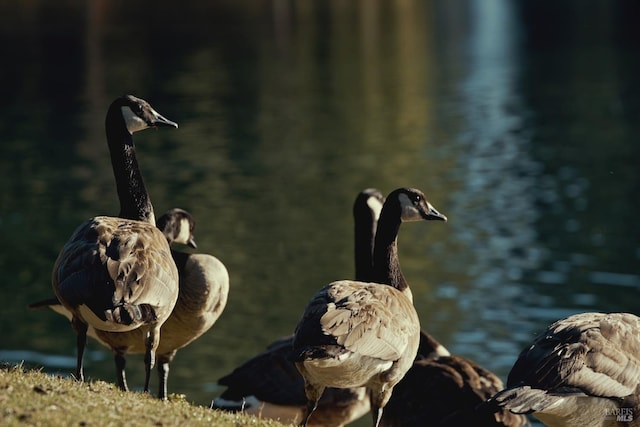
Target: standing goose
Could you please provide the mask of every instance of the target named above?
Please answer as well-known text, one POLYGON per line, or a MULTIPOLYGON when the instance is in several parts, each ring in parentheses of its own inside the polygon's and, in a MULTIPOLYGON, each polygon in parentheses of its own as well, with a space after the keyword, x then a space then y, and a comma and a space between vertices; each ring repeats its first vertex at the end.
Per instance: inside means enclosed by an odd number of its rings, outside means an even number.
POLYGON ((132 134, 150 127, 177 127, 176 123, 170 121, 160 115, 146 101, 127 94, 115 100, 108 109, 105 126, 120 205, 119 217, 97 216, 82 223, 61 250, 53 268, 52 281, 54 293, 63 306, 72 313, 72 325, 77 334, 77 362, 76 379, 83 381, 83 355, 86 344, 87 329, 90 324, 97 331, 124 332, 139 329, 144 342, 146 375, 144 391, 148 391, 150 372, 155 362, 155 354, 160 338, 160 328, 169 316, 178 296, 178 272, 165 237, 155 226, 153 208, 137 163, 132 134))
MULTIPOLYGON (((172 250, 171 254, 179 271, 179 292, 177 301, 168 319, 161 327, 161 337, 157 351, 158 357, 159 390, 158 397, 164 400, 167 396, 167 381, 170 363, 179 349, 183 348, 209 330, 221 315, 226 305, 229 291, 229 277, 227 269, 219 259, 209 254, 187 253, 172 250)), ((174 207, 158 219, 158 226, 163 232, 169 244, 176 243, 196 247, 193 235, 195 220, 188 212, 174 207)), ((116 365, 122 388, 127 389, 124 373, 124 358, 126 353, 142 353, 143 349, 135 331, 123 334, 97 331, 99 338, 108 343, 115 353, 116 365)))
POLYGON ((533 344, 521 352, 509 374, 506 389, 496 394, 488 403, 522 414, 531 413, 547 426, 587 427, 596 426, 640 426, 640 318, 630 313, 583 313, 570 316, 552 324, 534 340, 533 344))
POLYGON ((432 220, 446 220, 445 216, 436 211, 426 200, 422 192, 415 189, 401 188, 392 192, 384 203, 376 233, 373 260, 373 278, 377 283, 344 280, 331 283, 316 293, 308 304, 296 329, 291 356, 305 381, 305 391, 307 398, 306 424, 326 387, 347 388, 364 386, 368 389, 373 418, 373 425, 378 427, 383 409, 391 395, 394 387, 410 368, 417 353, 420 337, 420 323, 413 304, 411 292, 405 280, 397 278, 402 277, 397 252, 397 237, 401 223, 405 221, 432 220), (398 287, 390 286, 397 282, 398 287))
MULTIPOLYGON (((228 388, 213 402, 213 408, 237 411, 241 410, 261 417, 279 420, 284 423, 292 423, 299 422, 305 414, 307 400, 304 390, 304 381, 293 362, 288 359, 293 343, 293 336, 288 336, 271 343, 266 350, 249 360, 229 374, 221 378, 217 383, 228 388)), ((355 270, 356 280, 369 280, 372 276, 372 252, 376 227, 384 199, 382 193, 376 189, 366 189, 359 193, 353 205, 355 270)), ((369 402, 364 387, 342 389, 328 388, 318 403, 318 407, 308 421, 308 426, 321 427, 333 427, 342 426, 359 418, 369 410, 369 402)))
MULTIPOLYGON (((176 251, 172 249, 171 253, 179 271, 179 292, 176 304, 171 314, 160 330, 160 342, 156 351, 158 364, 159 384, 158 398, 167 399, 167 381, 170 363, 179 349, 186 346, 210 329, 220 316, 226 305, 229 289, 229 275, 223 263, 214 256, 206 254, 191 254, 176 251)), ((88 330, 88 334, 113 351, 115 356, 118 384, 124 390, 128 390, 125 373, 125 355, 129 353, 145 353, 140 329, 127 332, 115 333, 95 330, 91 325, 88 330)), ((158 218, 157 226, 163 233, 170 245, 174 242, 196 248, 194 236, 195 220, 189 212, 175 207, 158 218)), ((32 308, 47 306, 71 319, 71 315, 55 298, 31 304, 32 308)))
MULTIPOLYGON (((450 354, 448 350, 426 331, 421 331, 419 348, 413 365, 402 379, 394 388, 393 393, 383 412, 380 422, 381 427, 417 427, 426 425, 445 426, 473 425, 478 427, 501 426, 522 426, 527 424, 526 417, 513 414, 505 410, 494 413, 490 411, 479 411, 475 408, 502 388, 502 382, 494 373, 463 357, 450 354)), ((399 288, 409 287, 398 263, 395 274, 382 277, 383 283, 399 288)), ((385 258, 376 258, 384 265, 385 258)), ((381 276, 384 272, 384 268, 378 270, 381 276)))

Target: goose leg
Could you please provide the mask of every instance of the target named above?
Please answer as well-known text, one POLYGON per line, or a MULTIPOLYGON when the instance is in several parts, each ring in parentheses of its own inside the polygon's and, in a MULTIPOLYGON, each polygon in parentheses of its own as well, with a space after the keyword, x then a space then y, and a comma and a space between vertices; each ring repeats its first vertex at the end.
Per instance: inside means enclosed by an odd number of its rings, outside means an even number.
POLYGON ((373 407, 372 409, 373 423, 373 427, 378 427, 382 416, 383 409, 379 407, 373 407))
POLYGON ((125 369, 126 365, 126 360, 123 354, 117 353, 116 352, 115 357, 116 370, 117 376, 118 386, 124 391, 128 391, 128 385, 127 385, 125 369))
POLYGON ((379 389, 374 389, 369 391, 371 410, 373 418, 373 426, 378 427, 380 423, 382 416, 384 406, 387 404, 391 396, 393 388, 388 386, 384 387, 384 386, 379 389))
POLYGON ((147 392, 149 391, 149 387, 151 371, 155 364, 155 353, 159 343, 160 331, 160 326, 154 326, 147 332, 145 342, 145 348, 146 348, 144 361, 145 363, 145 376, 144 391, 147 392))
POLYGON ((306 412, 303 421, 302 425, 307 426, 310 418, 313 413, 317 407, 319 401, 325 389, 325 386, 315 385, 307 381, 305 376, 305 394, 307 398, 307 403, 306 412))
POLYGON ((83 365, 83 359, 84 351, 86 346, 87 338, 87 332, 88 326, 77 317, 73 317, 72 321, 72 325, 77 334, 77 367, 75 376, 77 381, 84 382, 83 365))
POLYGON ((303 422, 301 425, 306 427, 308 424, 309 419, 317 407, 318 401, 314 401, 308 400, 306 408, 306 412, 304 417, 303 422))
POLYGON ((170 359, 165 356, 167 355, 162 355, 158 357, 158 365, 157 367, 159 379, 159 386, 158 397, 163 400, 167 400, 168 394, 168 389, 167 384, 169 371, 170 369, 169 365, 170 359))

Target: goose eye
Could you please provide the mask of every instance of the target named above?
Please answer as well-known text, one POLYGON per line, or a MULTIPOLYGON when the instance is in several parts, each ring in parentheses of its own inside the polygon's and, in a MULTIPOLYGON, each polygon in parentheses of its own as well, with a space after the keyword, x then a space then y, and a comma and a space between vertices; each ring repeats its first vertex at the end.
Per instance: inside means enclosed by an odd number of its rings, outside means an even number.
POLYGON ((129 106, 129 107, 133 113, 139 116, 140 116, 142 112, 142 108, 140 104, 136 103, 131 103, 129 106))

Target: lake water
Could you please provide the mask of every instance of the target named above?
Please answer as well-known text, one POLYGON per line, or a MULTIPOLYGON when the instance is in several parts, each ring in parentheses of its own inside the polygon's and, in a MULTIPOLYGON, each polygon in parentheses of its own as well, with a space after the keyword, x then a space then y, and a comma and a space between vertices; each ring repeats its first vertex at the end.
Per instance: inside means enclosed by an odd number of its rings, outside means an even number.
MULTIPOLYGON (((157 214, 178 205, 196 216, 199 250, 219 256, 231 274, 229 303, 217 326, 177 355, 169 379, 170 392, 183 393, 192 401, 206 406, 219 391, 214 382, 277 338, 291 333, 312 292, 332 280, 353 277, 352 203, 359 190, 374 186, 387 193, 400 186, 420 187, 434 206, 449 217, 449 222, 403 224, 399 240, 401 264, 412 288, 422 325, 452 351, 473 359, 505 378, 519 351, 548 323, 573 313, 585 311, 636 311, 640 305, 640 204, 637 200, 640 188, 640 47, 639 6, 633 1, 519 1, 304 1, 132 2, 95 0, 83 2, 3 2, 0 6, 1 93, 0 102, 0 231, 4 239, 0 251, 0 327, 3 332, 0 360, 43 366, 46 371, 68 375, 75 367, 75 335, 67 321, 51 311, 29 311, 26 304, 51 295, 50 272, 58 252, 78 223, 94 215, 118 213, 118 205, 104 134, 105 110, 114 97, 130 92, 146 99, 161 113, 181 126, 176 130, 149 131, 135 135, 139 159, 157 214)), ((90 379, 116 380, 111 353, 90 341, 85 372, 90 379)), ((131 355, 128 366, 129 385, 140 388, 143 381, 143 356, 131 355)))

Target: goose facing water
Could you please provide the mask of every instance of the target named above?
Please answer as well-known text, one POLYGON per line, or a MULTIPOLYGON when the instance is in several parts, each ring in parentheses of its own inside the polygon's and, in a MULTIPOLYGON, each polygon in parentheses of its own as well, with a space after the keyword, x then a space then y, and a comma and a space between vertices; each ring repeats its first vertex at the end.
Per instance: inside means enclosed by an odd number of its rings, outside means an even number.
POLYGON ((348 388, 364 386, 368 389, 373 416, 373 426, 378 426, 383 409, 388 401, 394 387, 411 366, 416 355, 420 338, 420 326, 417 314, 413 305, 411 292, 404 278, 398 279, 401 274, 397 252, 397 237, 401 222, 427 220, 446 220, 445 216, 441 214, 427 202, 422 191, 402 187, 390 193, 383 206, 376 234, 373 258, 373 278, 378 284, 346 280, 334 282, 324 287, 314 295, 306 308, 296 329, 291 356, 304 379, 307 405, 305 424, 315 408, 326 387, 348 388))
POLYGON ((145 390, 148 390, 150 372, 155 362, 155 353, 159 342, 161 325, 165 322, 174 306, 178 295, 178 272, 165 237, 155 226, 153 208, 138 166, 132 134, 151 127, 178 127, 175 123, 164 118, 145 101, 128 94, 115 100, 108 109, 105 124, 107 138, 120 205, 119 217, 97 216, 82 223, 63 247, 54 265, 52 279, 54 293, 63 306, 72 313, 72 325, 77 334, 77 360, 76 379, 84 380, 83 359, 88 325, 100 331, 122 332, 140 329, 145 351, 145 390))
MULTIPOLYGON (((229 289, 229 276, 226 268, 222 262, 212 255, 179 252, 172 249, 171 252, 179 272, 179 293, 177 301, 171 314, 161 328, 160 342, 156 351, 159 380, 158 398, 167 399, 167 382, 170 363, 179 349, 183 348, 209 330, 220 316, 226 305, 229 289)), ((144 353, 145 350, 140 330, 116 333, 98 331, 89 325, 88 334, 114 352, 119 386, 124 390, 128 390, 125 372, 125 355, 131 353, 144 353)), ((195 220, 190 213, 175 207, 158 218, 157 227, 161 230, 170 244, 177 243, 194 248, 197 246, 194 238, 195 220)), ((54 298, 31 304, 32 308, 47 306, 70 319, 72 315, 54 298)))
MULTIPOLYGON (((213 408, 236 411, 240 410, 257 416, 279 420, 284 423, 297 423, 304 417, 307 399, 304 390, 304 381, 293 362, 288 359, 293 343, 293 336, 287 336, 271 343, 266 350, 250 359, 219 380, 217 384, 228 387, 213 403, 213 408)), ((355 272, 356 280, 369 280, 372 276, 372 253, 376 228, 384 198, 379 190, 371 188, 361 191, 353 203, 355 272)), ((369 400, 363 387, 342 389, 328 388, 321 398, 315 411, 308 421, 308 426, 319 427, 340 427, 357 419, 369 411, 369 400)))
POLYGON ((547 426, 584 427, 607 426, 640 426, 640 318, 630 313, 581 313, 556 321, 534 340, 533 344, 522 351, 509 374, 506 388, 489 400, 488 404, 506 408, 515 413, 531 413, 547 426))

